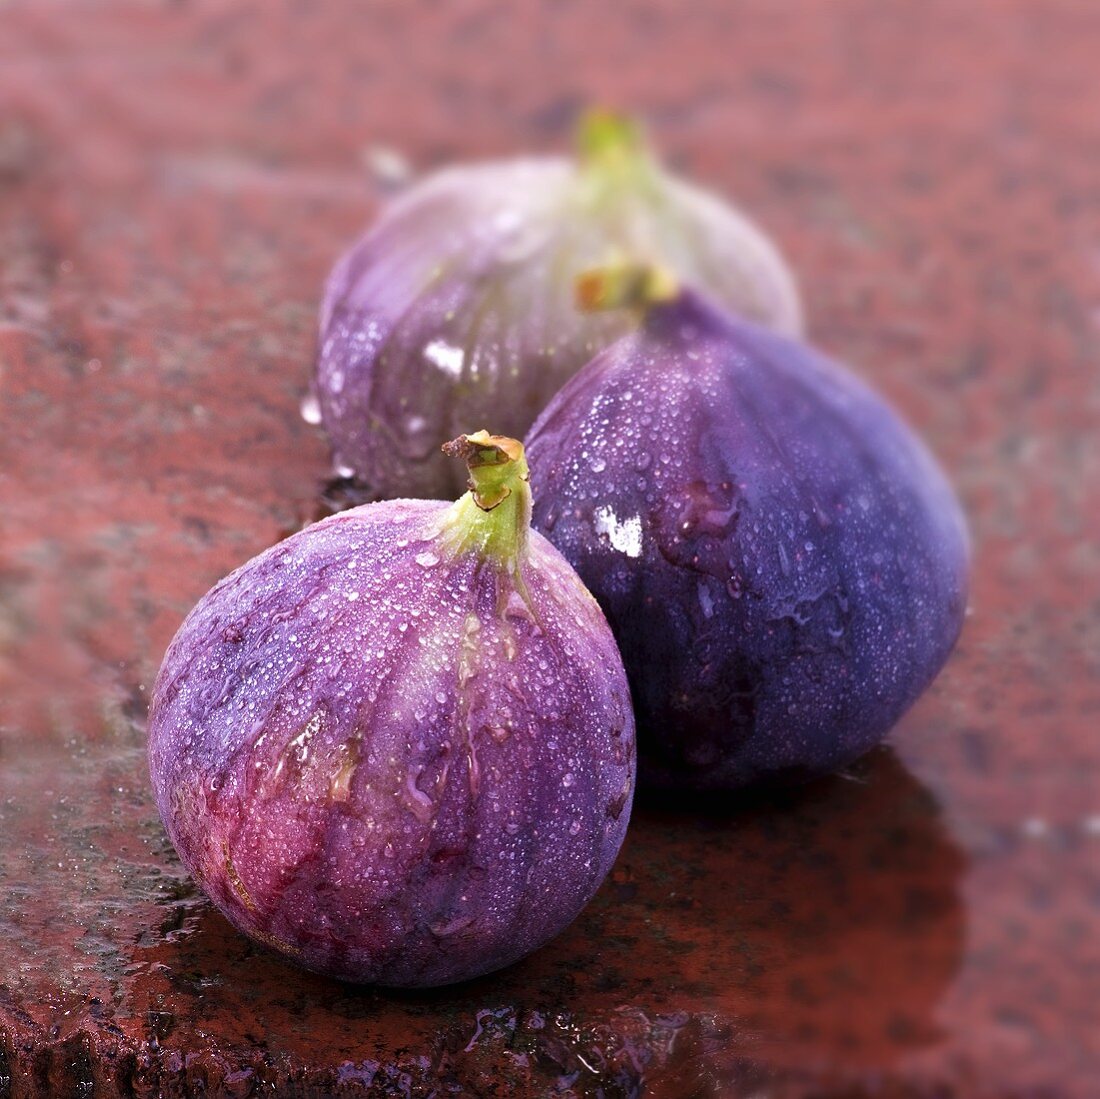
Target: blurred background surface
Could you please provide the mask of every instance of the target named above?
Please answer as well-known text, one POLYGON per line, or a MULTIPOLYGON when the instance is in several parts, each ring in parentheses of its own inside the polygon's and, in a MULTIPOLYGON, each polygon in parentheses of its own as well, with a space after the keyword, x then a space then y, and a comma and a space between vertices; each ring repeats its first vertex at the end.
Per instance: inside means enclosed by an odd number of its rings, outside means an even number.
POLYGON ((1086 1097, 1100 1072, 1100 365, 1100 5, 1074 1, 625 3, 21 2, 0 5, 0 1096, 219 1093, 412 1093, 543 1094, 554 1086, 585 1094, 861 1096, 1086 1097), (242 940, 190 886, 164 836, 148 789, 143 746, 146 696, 167 641, 192 603, 221 575, 315 514, 328 463, 324 441, 297 414, 311 365, 319 290, 328 266, 402 176, 458 159, 567 148, 577 113, 592 102, 638 112, 672 165, 739 202, 772 233, 800 275, 812 339, 855 367, 908 414, 953 475, 971 519, 976 551, 971 616, 952 663, 890 739, 848 775, 726 813, 639 808, 615 875, 569 933, 508 972, 428 996, 358 990, 299 973, 242 940))

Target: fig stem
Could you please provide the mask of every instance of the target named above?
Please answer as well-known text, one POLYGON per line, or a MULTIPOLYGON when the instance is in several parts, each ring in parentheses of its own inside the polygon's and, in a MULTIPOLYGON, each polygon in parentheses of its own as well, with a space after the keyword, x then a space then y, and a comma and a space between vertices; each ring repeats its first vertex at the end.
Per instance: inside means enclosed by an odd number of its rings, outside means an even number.
POLYGON ((609 163, 625 161, 647 156, 646 144, 640 125, 629 117, 604 108, 591 108, 582 115, 578 126, 576 142, 580 158, 586 164, 609 163))
POLYGON ((473 434, 460 436, 442 446, 442 450, 447 456, 464 460, 469 470, 468 493, 453 504, 445 522, 444 537, 454 552, 473 550, 504 563, 512 573, 517 572, 526 555, 531 521, 531 498, 528 467, 522 443, 510 437, 494 435, 482 430, 473 434))
POLYGON ((603 109, 591 109, 583 115, 578 126, 576 142, 583 194, 587 203, 594 210, 618 216, 618 208, 626 195, 648 195, 655 187, 659 169, 645 139, 641 126, 629 117, 603 109))
POLYGON ((625 262, 601 266, 581 273, 575 281, 575 298, 578 308, 585 312, 593 312, 625 308, 646 309, 655 304, 672 300, 679 294, 680 288, 675 278, 667 269, 655 264, 625 262))

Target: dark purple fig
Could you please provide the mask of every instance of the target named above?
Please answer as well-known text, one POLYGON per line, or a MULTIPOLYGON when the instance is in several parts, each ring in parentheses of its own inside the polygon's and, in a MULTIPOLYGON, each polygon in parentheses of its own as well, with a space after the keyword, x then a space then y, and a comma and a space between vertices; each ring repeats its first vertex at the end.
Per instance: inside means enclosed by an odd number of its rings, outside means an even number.
POLYGON ((737 312, 788 332, 800 330, 800 309, 793 281, 778 253, 762 233, 726 203, 666 173, 646 151, 635 127, 621 119, 595 112, 583 124, 578 159, 545 156, 455 167, 433 174, 397 198, 362 239, 341 259, 329 278, 322 307, 315 391, 307 410, 322 421, 332 443, 336 468, 344 476, 353 475, 383 497, 406 495, 450 498, 462 489, 457 469, 440 455, 436 442, 490 416, 510 435, 521 436, 559 387, 597 352, 637 323, 629 313, 582 314, 573 307, 573 281, 582 270, 617 256, 657 259, 737 312))
POLYGON ((530 496, 521 444, 482 432, 447 446, 469 462, 471 491, 455 503, 402 500, 359 507, 312 525, 258 556, 221 582, 197 604, 170 645, 155 686, 148 730, 151 771, 158 808, 184 865, 236 927, 312 969, 344 979, 405 987, 438 985, 475 976, 516 961, 559 932, 580 912, 611 868, 629 819, 635 764, 634 729, 628 689, 615 643, 598 606, 560 554, 529 526, 530 496))
POLYGON ((536 501, 533 523, 562 550, 602 605, 619 643, 633 692, 642 781, 669 788, 731 789, 762 780, 785 781, 839 768, 878 742, 939 671, 958 636, 967 600, 968 544, 963 516, 947 482, 924 446, 885 403, 849 373, 806 346, 729 316, 693 292, 671 293, 653 277, 627 271, 594 276, 580 287, 589 304, 641 297, 650 301, 642 327, 598 356, 555 397, 531 431, 527 444, 536 501))

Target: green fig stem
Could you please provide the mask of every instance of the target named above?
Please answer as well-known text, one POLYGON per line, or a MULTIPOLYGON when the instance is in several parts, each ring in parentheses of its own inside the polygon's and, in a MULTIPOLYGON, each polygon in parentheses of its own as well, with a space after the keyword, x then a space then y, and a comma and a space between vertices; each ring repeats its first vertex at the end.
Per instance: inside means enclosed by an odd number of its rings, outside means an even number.
POLYGON ((635 119, 604 108, 591 108, 582 115, 578 124, 576 142, 580 158, 587 163, 648 155, 641 127, 635 119))
POLYGON ((624 262, 604 265, 581 273, 575 281, 575 296, 577 307, 586 313, 628 308, 644 311, 656 304, 673 300, 680 292, 678 281, 668 270, 656 264, 624 262))
POLYGON ((652 189, 659 173, 658 165, 650 151, 641 126, 636 120, 605 109, 591 109, 582 116, 577 129, 576 145, 583 183, 590 202, 595 208, 614 207, 626 192, 646 192, 652 189))
POLYGON ((527 553, 531 516, 531 498, 528 468, 522 443, 509 437, 492 435, 482 430, 470 435, 462 435, 443 445, 442 450, 447 456, 465 460, 469 471, 468 493, 455 502, 448 511, 444 524, 443 539, 453 552, 460 553, 472 550, 501 563, 516 575, 527 553))

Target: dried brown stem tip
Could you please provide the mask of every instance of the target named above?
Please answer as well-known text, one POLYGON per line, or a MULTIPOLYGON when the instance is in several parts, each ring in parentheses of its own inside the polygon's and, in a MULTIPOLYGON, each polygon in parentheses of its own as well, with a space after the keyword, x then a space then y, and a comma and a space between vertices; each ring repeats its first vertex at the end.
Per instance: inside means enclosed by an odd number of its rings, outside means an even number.
POLYGON ((513 485, 517 479, 527 481, 527 467, 522 443, 510 437, 490 434, 484 429, 470 435, 462 435, 442 445, 442 450, 447 456, 465 461, 470 473, 468 487, 477 506, 485 511, 492 510, 511 494, 513 485))
POLYGON ((658 265, 639 263, 621 263, 595 268, 580 274, 575 281, 575 298, 577 306, 585 313, 624 308, 645 309, 654 304, 674 298, 679 290, 675 277, 658 265))

